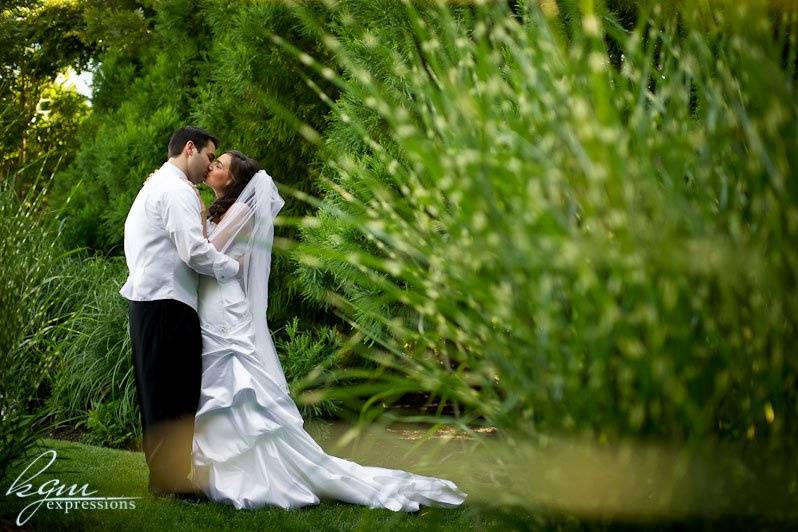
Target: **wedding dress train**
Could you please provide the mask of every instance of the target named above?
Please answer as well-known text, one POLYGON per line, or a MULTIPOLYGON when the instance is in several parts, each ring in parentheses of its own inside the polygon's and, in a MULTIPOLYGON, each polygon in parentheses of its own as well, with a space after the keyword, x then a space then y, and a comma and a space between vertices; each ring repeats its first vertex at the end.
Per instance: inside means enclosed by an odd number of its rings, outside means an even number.
POLYGON ((284 384, 276 382, 264 369, 255 351, 252 321, 244 295, 236 279, 220 283, 209 277, 203 277, 200 284, 200 320, 203 337, 203 368, 200 406, 196 416, 194 443, 194 480, 212 500, 231 504, 240 509, 273 505, 286 509, 315 504, 322 498, 331 498, 375 508, 385 508, 395 511, 415 511, 422 505, 453 507, 462 503, 466 496, 453 482, 380 467, 368 467, 326 454, 304 429, 302 419, 284 384))
MULTIPOLYGON (((203 343, 201 399, 195 420, 193 448, 193 481, 212 500, 231 504, 240 509, 274 505, 286 509, 316 504, 325 498, 396 511, 417 511, 420 505, 452 507, 462 504, 466 496, 453 482, 392 469, 365 466, 327 454, 303 428, 303 420, 291 397, 265 321, 272 221, 282 202, 269 176, 260 171, 261 178, 247 198, 247 207, 240 209, 257 220, 237 223, 246 229, 237 244, 221 246, 230 256, 247 256, 244 278, 220 282, 211 277, 200 276, 198 309, 203 343), (252 297, 265 298, 260 304, 253 304, 252 297), (266 279, 256 278, 265 268, 266 279), (263 241, 270 242, 264 251, 263 241)), ((230 221, 234 216, 226 215, 221 222, 230 221)))

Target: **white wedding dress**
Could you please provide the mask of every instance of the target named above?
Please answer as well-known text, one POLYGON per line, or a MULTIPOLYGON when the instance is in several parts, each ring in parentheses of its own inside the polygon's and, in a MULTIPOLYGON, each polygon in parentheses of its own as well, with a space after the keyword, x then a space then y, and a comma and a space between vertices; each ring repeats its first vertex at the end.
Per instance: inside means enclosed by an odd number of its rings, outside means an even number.
MULTIPOLYGON (((289 395, 287 385, 265 324, 265 300, 259 307, 247 299, 257 292, 251 277, 220 282, 209 276, 200 276, 198 311, 202 334, 202 383, 200 404, 196 415, 193 454, 193 481, 211 500, 234 505, 237 509, 275 506, 286 509, 316 504, 323 498, 335 499, 374 508, 384 508, 396 511, 417 511, 420 505, 452 507, 462 504, 466 496, 453 482, 380 467, 368 467, 326 454, 304 429, 301 415, 289 395), (258 331, 255 313, 263 320, 263 331, 258 331)), ((255 236, 269 235, 269 258, 273 229, 271 222, 282 204, 270 177, 261 171, 254 177, 262 180, 260 192, 250 192, 250 197, 269 195, 272 207, 262 220, 268 220, 268 228, 256 225, 255 236)), ((252 252, 252 221, 246 236, 220 249, 232 256, 242 256, 252 252)), ((264 207, 248 200, 247 212, 262 212, 264 207)), ((248 261, 250 273, 257 263, 248 261)))

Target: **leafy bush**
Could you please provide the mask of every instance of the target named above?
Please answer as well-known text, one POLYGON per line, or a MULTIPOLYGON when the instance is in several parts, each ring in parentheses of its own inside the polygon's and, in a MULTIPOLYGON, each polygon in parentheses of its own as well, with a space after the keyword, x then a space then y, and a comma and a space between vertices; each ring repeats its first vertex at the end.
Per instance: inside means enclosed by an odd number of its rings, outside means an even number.
MULTIPOLYGON (((129 5, 129 10, 109 10, 94 4, 87 12, 91 34, 103 41, 105 47, 95 74, 94 113, 82 131, 82 144, 74 163, 58 176, 60 204, 68 242, 108 255, 122 254, 123 224, 130 206, 144 179, 165 161, 168 138, 177 127, 190 123, 207 128, 222 140, 221 149, 236 148, 256 158, 278 182, 311 193, 316 170, 313 164, 316 148, 304 143, 283 114, 269 113, 267 102, 282 105, 320 129, 327 110, 301 78, 291 56, 267 37, 274 31, 311 52, 323 54, 325 49, 306 31, 288 7, 280 3, 194 3, 183 0, 170 0, 153 7, 129 5), (110 31, 106 19, 118 20, 121 34, 110 31)), ((271 319, 281 324, 302 307, 305 318, 324 319, 311 304, 300 305, 291 264, 277 255, 272 272, 276 287, 269 307, 271 319)), ((299 216, 309 209, 305 203, 288 197, 282 216, 299 216)), ((291 228, 277 227, 277 237, 292 237, 291 228)), ((318 75, 317 83, 331 90, 318 75)))
MULTIPOLYGON (((308 194, 318 193, 315 186, 318 169, 315 145, 302 141, 302 134, 295 129, 286 115, 290 113, 316 130, 323 130, 328 109, 307 84, 303 77, 333 93, 335 87, 319 75, 305 73, 296 65, 292 55, 271 41, 270 35, 278 34, 303 50, 321 57, 330 56, 325 48, 301 22, 290 8, 279 2, 245 2, 234 6, 209 3, 206 14, 212 33, 212 44, 208 59, 210 79, 198 86, 199 97, 192 113, 194 120, 220 136, 224 148, 236 148, 257 159, 278 183, 308 194)), ((313 306, 300 300, 297 295, 301 290, 293 274, 294 266, 279 253, 273 258, 271 300, 269 304, 269 317, 273 323, 283 324, 299 311, 304 321, 325 322, 325 317, 313 306)), ((286 204, 281 213, 281 218, 301 216, 309 211, 308 204, 285 194, 286 204)), ((277 225, 276 238, 297 238, 296 234, 288 225, 277 225)))
POLYGON ((87 443, 111 447, 122 447, 130 444, 139 434, 141 430, 136 430, 136 426, 129 423, 129 416, 120 415, 120 411, 126 412, 129 405, 123 404, 124 400, 117 400, 99 403, 90 409, 85 424, 90 431, 86 438, 87 443))
POLYGON ((0 333, 0 478, 11 463, 26 452, 45 431, 45 413, 41 407, 41 400, 46 396, 56 355, 56 327, 69 316, 72 301, 69 296, 74 280, 60 267, 65 255, 58 241, 58 234, 43 214, 47 194, 44 184, 33 185, 22 198, 16 194, 13 178, 0 182, 0 264, 3 272, 0 282, 0 306, 5 314, 0 333))
POLYGON ((73 260, 69 266, 82 280, 81 302, 70 319, 61 325, 62 333, 59 340, 60 356, 48 408, 53 419, 72 422, 89 430, 87 440, 96 444, 116 446, 131 444, 141 433, 131 354, 126 301, 117 293, 127 276, 125 261, 118 259, 95 259, 73 260))
MULTIPOLYGON (((313 379, 314 374, 325 371, 332 365, 336 364, 338 360, 335 355, 341 348, 341 341, 340 334, 335 328, 325 327, 301 329, 299 319, 295 317, 286 326, 284 331, 274 331, 276 342, 276 347, 286 378, 291 388, 292 396, 300 397, 304 381, 313 379)), ((339 408, 334 400, 324 400, 298 404, 303 417, 330 417, 338 413, 339 408)))
MULTIPOLYGON (((345 370, 319 375, 318 384, 349 376, 364 383, 329 392, 326 397, 382 398, 393 402, 414 388, 460 408, 461 421, 480 419, 499 426, 548 431, 577 430, 603 435, 625 434, 758 439, 782 445, 796 438, 798 365, 790 354, 797 341, 798 279, 796 183, 796 17, 759 3, 663 6, 643 2, 623 27, 612 12, 587 1, 561 12, 556 2, 527 2, 516 14, 499 5, 417 14, 413 3, 391 3, 374 12, 400 21, 390 25, 371 20, 364 1, 338 2, 339 29, 327 39, 335 52, 341 93, 323 144, 325 196, 317 217, 304 222, 303 245, 295 250, 307 296, 337 306, 375 347, 362 349, 381 369, 367 373, 345 370)), ((327 65, 304 60, 319 71, 327 65)))

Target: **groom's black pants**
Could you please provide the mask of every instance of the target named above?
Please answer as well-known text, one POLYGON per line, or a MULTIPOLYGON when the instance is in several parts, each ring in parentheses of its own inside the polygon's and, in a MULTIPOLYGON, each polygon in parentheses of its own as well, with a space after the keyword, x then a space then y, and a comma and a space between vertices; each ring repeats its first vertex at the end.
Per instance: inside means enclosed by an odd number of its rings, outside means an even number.
POLYGON ((201 379, 201 336, 197 312, 189 306, 176 300, 129 301, 129 316, 132 350, 138 401, 143 431, 143 446, 149 470, 149 489, 154 492, 177 492, 194 491, 187 477, 191 471, 191 461, 194 420, 200 397, 201 379))

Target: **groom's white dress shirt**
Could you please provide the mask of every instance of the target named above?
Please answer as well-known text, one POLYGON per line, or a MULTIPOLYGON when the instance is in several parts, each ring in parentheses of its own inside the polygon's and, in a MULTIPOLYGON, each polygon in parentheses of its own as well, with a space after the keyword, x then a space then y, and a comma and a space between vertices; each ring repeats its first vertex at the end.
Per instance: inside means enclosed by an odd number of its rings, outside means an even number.
POLYGON ((221 281, 237 276, 239 265, 237 261, 218 251, 203 235, 202 231, 200 202, 195 189, 181 170, 168 161, 147 179, 136 197, 126 220, 124 230, 124 248, 129 276, 120 292, 126 299, 134 301, 148 301, 164 299, 178 300, 197 310, 198 273, 212 276, 221 281))

